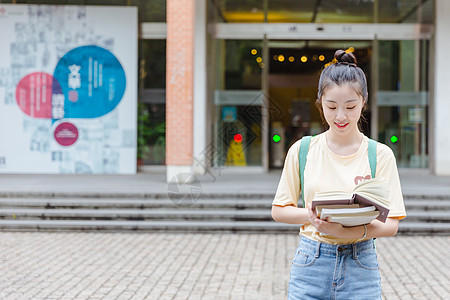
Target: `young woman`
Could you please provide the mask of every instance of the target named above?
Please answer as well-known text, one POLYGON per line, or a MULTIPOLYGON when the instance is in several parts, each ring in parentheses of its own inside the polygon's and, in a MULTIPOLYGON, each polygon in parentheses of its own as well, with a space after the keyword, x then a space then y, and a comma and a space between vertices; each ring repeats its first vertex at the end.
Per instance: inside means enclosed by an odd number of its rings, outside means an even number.
POLYGON ((272 216, 275 221, 292 224, 301 224, 300 234, 301 238, 292 263, 289 284, 288 299, 381 299, 380 276, 373 238, 393 236, 397 233, 399 220, 406 216, 396 162, 393 152, 388 146, 377 142, 376 154, 377 160, 375 177, 388 181, 389 191, 390 212, 385 223, 375 220, 366 225, 349 227, 319 219, 309 206, 316 192, 333 191, 351 192, 357 183, 372 177, 368 154, 369 139, 361 133, 358 126, 363 111, 368 99, 366 78, 363 72, 356 64, 356 56, 339 49, 335 54, 336 63, 325 68, 320 77, 316 104, 329 127, 327 131, 311 138, 304 173, 304 187, 300 186, 299 165, 299 155, 300 139, 289 149, 272 208, 272 216), (297 203, 302 189, 306 208, 297 203))

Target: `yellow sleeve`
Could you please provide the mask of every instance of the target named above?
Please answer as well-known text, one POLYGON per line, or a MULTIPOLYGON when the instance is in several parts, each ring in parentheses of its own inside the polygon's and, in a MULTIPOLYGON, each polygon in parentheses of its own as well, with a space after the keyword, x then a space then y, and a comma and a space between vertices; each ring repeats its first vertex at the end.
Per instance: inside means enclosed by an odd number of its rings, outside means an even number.
POLYGON ((292 205, 298 207, 298 200, 300 193, 299 163, 298 158, 300 142, 302 140, 299 140, 292 145, 288 151, 281 176, 275 196, 272 205, 283 206, 287 206, 292 205))
POLYGON ((378 143, 377 160, 377 166, 376 177, 382 177, 388 182, 389 186, 389 193, 390 211, 388 217, 395 218, 403 219, 406 215, 401 187, 396 161, 394 154, 388 146, 378 143))

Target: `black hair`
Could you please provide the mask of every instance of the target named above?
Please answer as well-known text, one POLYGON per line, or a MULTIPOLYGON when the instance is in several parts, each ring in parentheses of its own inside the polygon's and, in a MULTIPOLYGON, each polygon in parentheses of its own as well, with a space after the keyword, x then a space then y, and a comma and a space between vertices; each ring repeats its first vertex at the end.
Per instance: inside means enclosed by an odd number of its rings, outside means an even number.
POLYGON ((367 80, 365 75, 361 68, 357 67, 357 60, 355 56, 352 52, 347 52, 344 50, 337 50, 334 55, 335 63, 328 66, 321 73, 319 81, 316 105, 320 112, 323 120, 322 97, 325 90, 332 85, 340 86, 344 84, 348 84, 352 86, 358 95, 362 96, 364 102, 363 105, 363 112, 365 110, 368 98, 367 80))

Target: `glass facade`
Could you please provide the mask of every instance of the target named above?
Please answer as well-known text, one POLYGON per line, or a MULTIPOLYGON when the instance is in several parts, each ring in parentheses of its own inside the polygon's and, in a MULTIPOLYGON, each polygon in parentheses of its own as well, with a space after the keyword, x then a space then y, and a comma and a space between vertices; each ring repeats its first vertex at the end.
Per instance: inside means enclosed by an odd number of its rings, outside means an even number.
POLYGON ((149 1, 145 0, 0 0, 0 3, 27 4, 35 4, 58 5, 98 5, 121 6, 137 6, 138 10, 139 22, 166 22, 166 0, 153 0, 149 1))
POLYGON ((248 1, 228 0, 212 1, 211 2, 217 10, 218 22, 235 23, 260 23, 264 22, 273 23, 431 23, 433 22, 434 9, 434 1, 430 0, 425 1, 421 0, 382 0, 376 1, 354 0, 313 1, 309 0, 268 0, 262 1, 256 0, 248 1))
POLYGON ((165 164, 165 131, 166 109, 165 91, 166 81, 166 40, 155 40, 141 39, 139 43, 139 84, 138 119, 138 158, 144 165, 158 165, 165 164))
POLYGON ((231 40, 217 40, 216 85, 214 96, 214 107, 216 114, 215 128, 214 132, 217 151, 215 165, 220 166, 262 166, 262 133, 261 126, 262 102, 263 98, 261 90, 261 77, 263 65, 261 41, 231 40))
POLYGON ((404 167, 428 167, 428 151, 427 147, 428 133, 428 124, 427 120, 428 110, 428 41, 379 41, 379 72, 377 97, 379 114, 378 127, 378 140, 390 146, 396 155, 398 165, 404 167))
MULTIPOLYGON (((217 62, 218 78, 223 78, 223 86, 216 85, 215 89, 228 91, 230 97, 246 99, 246 95, 232 92, 243 89, 253 89, 242 79, 249 73, 253 82, 261 82, 259 89, 263 96, 260 121, 261 135, 268 135, 268 144, 262 143, 262 162, 265 155, 269 156, 269 167, 281 167, 287 150, 291 144, 306 134, 311 135, 321 132, 326 129, 314 104, 316 98, 318 78, 325 64, 330 62, 336 49, 354 49, 359 60, 359 64, 367 76, 369 88, 369 103, 377 103, 369 106, 361 126, 363 132, 390 146, 397 157, 399 166, 406 167, 427 167, 428 163, 428 61, 429 41, 418 38, 402 40, 360 40, 356 41, 320 40, 255 40, 237 41, 232 39, 217 40, 224 45, 218 51, 225 59, 217 62), (236 45, 255 44, 263 45, 261 52, 267 51, 267 57, 261 56, 261 61, 264 65, 258 78, 258 72, 251 72, 245 61, 240 61, 242 48, 236 45), (265 130, 263 125, 266 120, 268 125, 265 130)), ((286 0, 247 1, 223 0, 214 3, 215 23, 310 23, 321 24, 330 23, 363 24, 386 23, 395 30, 396 24, 433 24, 434 1, 402 0, 373 1, 345 0, 328 1, 286 0)), ((223 107, 217 101, 219 97, 216 93, 216 145, 226 158, 226 143, 218 138, 223 129, 220 125, 224 116, 223 107)), ((219 165, 227 165, 226 159, 214 162, 219 165)), ((256 96, 258 84, 254 84, 253 90, 256 96)), ((245 31, 245 26, 240 26, 240 30, 245 31)), ((240 114, 239 105, 236 113, 240 114)))

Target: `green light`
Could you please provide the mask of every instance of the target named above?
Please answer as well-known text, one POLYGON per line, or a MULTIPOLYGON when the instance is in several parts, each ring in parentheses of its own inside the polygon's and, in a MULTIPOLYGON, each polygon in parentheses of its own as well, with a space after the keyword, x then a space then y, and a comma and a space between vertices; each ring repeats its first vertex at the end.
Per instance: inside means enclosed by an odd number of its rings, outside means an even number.
POLYGON ((273 141, 276 143, 278 143, 281 139, 282 138, 278 135, 274 135, 273 137, 273 141))
POLYGON ((394 135, 394 136, 391 137, 391 141, 392 143, 396 143, 398 141, 398 137, 394 135))

